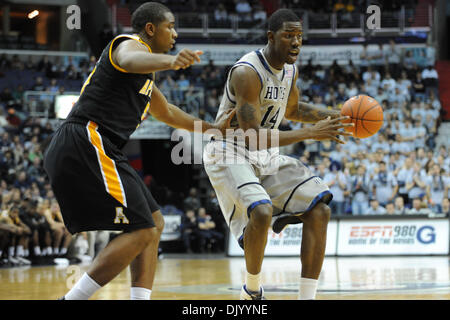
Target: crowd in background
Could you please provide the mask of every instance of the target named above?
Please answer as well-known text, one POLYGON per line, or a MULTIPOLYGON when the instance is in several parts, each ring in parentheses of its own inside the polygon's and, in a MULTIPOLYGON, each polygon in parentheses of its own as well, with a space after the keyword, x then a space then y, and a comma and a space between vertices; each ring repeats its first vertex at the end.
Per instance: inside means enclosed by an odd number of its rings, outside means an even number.
MULTIPOLYGON (((368 5, 366 0, 318 0, 314 1, 302 0, 224 0, 162 0, 161 2, 170 8, 173 12, 178 13, 195 12, 208 13, 212 12, 216 21, 228 21, 233 16, 237 17, 240 21, 249 22, 256 22, 265 21, 270 14, 280 8, 289 8, 295 10, 307 10, 313 13, 330 13, 335 12, 344 16, 348 13, 358 12, 365 13, 366 9, 368 5)), ((399 11, 402 5, 407 9, 413 9, 417 4, 418 0, 376 0, 369 3, 377 5, 385 11, 399 11)), ((145 1, 143 0, 121 0, 120 4, 129 6, 131 11, 145 1)))
MULTIPOLYGON (((335 62, 330 66, 308 63, 298 63, 299 75, 297 84, 302 100, 317 106, 339 108, 351 95, 364 94, 372 96, 382 105, 384 112, 384 124, 378 135, 365 139, 349 138, 345 146, 326 141, 319 142, 310 140, 282 148, 282 153, 298 158, 327 183, 333 194, 333 200, 330 204, 333 214, 341 215, 396 214, 449 214, 450 152, 446 146, 437 146, 435 140, 442 111, 439 99, 437 72, 434 68, 432 53, 426 50, 422 55, 414 56, 408 51, 402 50, 392 41, 371 51, 364 46, 358 66, 350 62, 341 65, 335 62)), ((19 265, 44 260, 67 257, 71 247, 91 257, 115 235, 109 232, 84 233, 73 237, 64 227, 59 207, 42 166, 41 142, 54 131, 47 119, 30 117, 22 99, 25 90, 59 91, 58 82, 70 77, 78 81, 79 89, 95 63, 95 58, 82 62, 69 60, 51 61, 46 57, 34 64, 13 57, 1 56, 0 61, 0 73, 6 73, 12 69, 28 72, 32 70, 39 75, 30 86, 12 87, 4 86, 0 94, 0 263, 4 265, 19 265)), ((224 251, 226 228, 213 189, 207 190, 206 196, 200 197, 195 187, 181 203, 166 205, 162 208, 163 214, 177 214, 181 216, 180 235, 186 251, 203 252, 211 250, 224 251)), ((220 67, 211 62, 205 66, 199 66, 176 72, 160 72, 156 83, 172 102, 180 103, 192 97, 194 91, 204 92, 199 107, 199 116, 208 121, 213 121, 223 93, 228 67, 220 67)), ((280 129, 285 130, 300 128, 309 125, 283 120, 280 129)))

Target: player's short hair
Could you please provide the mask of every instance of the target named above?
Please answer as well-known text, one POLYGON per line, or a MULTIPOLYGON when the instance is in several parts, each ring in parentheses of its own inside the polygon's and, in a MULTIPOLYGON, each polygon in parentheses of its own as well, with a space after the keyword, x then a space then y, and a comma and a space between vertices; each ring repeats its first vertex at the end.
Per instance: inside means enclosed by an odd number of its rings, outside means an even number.
POLYGON ((283 25, 284 22, 296 22, 300 21, 300 18, 290 9, 279 9, 272 14, 268 20, 268 30, 274 32, 278 31, 283 25))
POLYGON ((141 32, 144 28, 147 23, 152 23, 157 25, 165 20, 165 16, 164 16, 166 12, 172 12, 169 8, 162 4, 157 2, 146 2, 138 7, 133 13, 131 17, 131 25, 134 32, 141 32))

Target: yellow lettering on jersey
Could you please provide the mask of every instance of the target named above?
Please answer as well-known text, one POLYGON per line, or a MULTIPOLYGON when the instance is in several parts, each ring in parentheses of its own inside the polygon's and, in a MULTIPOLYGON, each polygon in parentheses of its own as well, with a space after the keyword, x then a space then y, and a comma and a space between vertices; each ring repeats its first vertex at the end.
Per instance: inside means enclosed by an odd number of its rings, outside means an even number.
POLYGON ((116 215, 114 221, 115 224, 119 224, 121 223, 125 224, 129 224, 129 221, 126 216, 125 216, 123 212, 123 208, 121 207, 116 207, 116 215))
POLYGON ((148 79, 147 80, 144 85, 139 92, 139 93, 147 96, 150 97, 152 91, 153 85, 154 82, 152 80, 148 79))

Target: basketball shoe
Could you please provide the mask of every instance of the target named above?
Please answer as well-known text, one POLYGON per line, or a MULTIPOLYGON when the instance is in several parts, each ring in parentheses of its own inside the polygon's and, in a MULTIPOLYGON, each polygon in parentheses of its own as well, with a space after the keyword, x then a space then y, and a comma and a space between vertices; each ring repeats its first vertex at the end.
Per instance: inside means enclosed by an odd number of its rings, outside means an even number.
POLYGON ((264 296, 264 291, 263 287, 260 287, 260 291, 258 293, 254 292, 248 291, 245 284, 244 284, 241 290, 240 296, 240 300, 266 300, 266 298, 264 296))

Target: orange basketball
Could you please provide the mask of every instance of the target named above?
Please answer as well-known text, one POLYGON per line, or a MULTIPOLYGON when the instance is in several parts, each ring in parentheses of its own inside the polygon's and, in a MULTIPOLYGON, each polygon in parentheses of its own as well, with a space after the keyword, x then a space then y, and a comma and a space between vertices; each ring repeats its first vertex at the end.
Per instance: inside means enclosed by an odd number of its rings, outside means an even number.
POLYGON ((367 138, 377 133, 383 124, 383 110, 379 103, 372 97, 365 95, 360 95, 349 98, 344 104, 341 110, 341 116, 349 116, 351 119, 342 122, 353 122, 355 127, 348 127, 344 129, 349 132, 353 132, 353 136, 359 138, 367 138))

